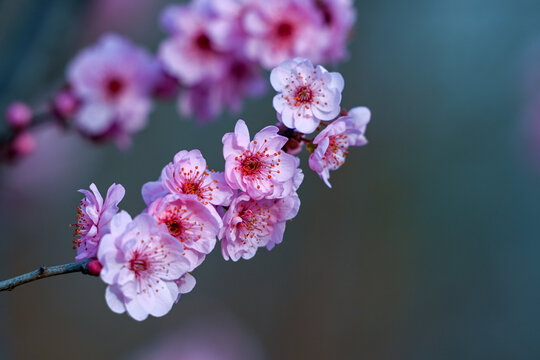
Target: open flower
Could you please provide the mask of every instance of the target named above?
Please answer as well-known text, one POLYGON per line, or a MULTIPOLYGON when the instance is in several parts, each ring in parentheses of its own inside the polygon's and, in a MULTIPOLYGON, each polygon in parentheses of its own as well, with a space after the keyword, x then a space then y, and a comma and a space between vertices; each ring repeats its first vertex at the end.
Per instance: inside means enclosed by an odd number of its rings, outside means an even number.
POLYGON ((290 58, 301 56, 320 61, 326 38, 320 36, 321 21, 318 13, 308 1, 298 1, 282 0, 262 1, 252 1, 252 5, 246 8, 243 18, 243 28, 246 33, 245 52, 248 58, 259 61, 264 68, 269 69, 290 58))
POLYGON ((111 310, 117 313, 127 312, 134 319, 140 321, 145 319, 150 315, 158 317, 168 313, 178 298, 180 292, 176 283, 189 269, 189 262, 183 255, 183 248, 180 242, 159 226, 154 218, 147 214, 142 214, 133 219, 123 210, 111 220, 111 232, 103 237, 98 252, 98 258, 103 267, 100 274, 103 281, 109 285, 106 291, 106 301, 111 310))
POLYGON ((281 150, 283 146, 289 139, 278 134, 279 129, 274 126, 266 127, 256 134, 251 142, 248 128, 243 120, 238 120, 234 133, 226 133, 222 140, 224 146, 223 153, 225 160, 225 179, 232 188, 247 192, 252 199, 273 198, 285 197, 296 191, 303 178, 303 174, 299 168, 299 159, 281 150))
POLYGON ((329 180, 330 176, 329 171, 338 169, 345 161, 349 146, 359 146, 366 145, 365 131, 371 115, 369 109, 365 107, 355 107, 349 111, 347 116, 340 117, 329 125, 316 136, 312 144, 318 145, 309 158, 309 165, 311 169, 318 173, 328 187, 331 187, 329 180))
POLYGON ((223 173, 211 171, 207 169, 206 161, 198 149, 189 151, 183 150, 177 153, 172 162, 165 166, 158 181, 146 183, 142 188, 143 197, 147 205, 168 193, 175 194, 182 194, 195 195, 202 204, 211 206, 215 205, 228 206, 233 195, 233 191, 225 182, 223 173))
POLYGON ((129 41, 115 34, 109 34, 102 37, 96 45, 82 51, 69 65, 67 77, 74 93, 82 103, 76 115, 75 125, 81 133, 93 139, 114 138, 120 146, 127 145, 131 134, 143 128, 151 108, 151 95, 159 76, 159 65, 152 56, 143 49, 136 46, 129 41))
POLYGON ((269 251, 277 244, 282 242, 286 221, 295 217, 299 210, 300 202, 298 196, 294 193, 282 199, 269 199, 255 200, 245 193, 240 193, 233 200, 224 217, 224 225, 220 232, 219 237, 221 240, 222 255, 226 260, 231 259, 235 262, 241 258, 248 259, 253 257, 259 247, 266 247, 269 251))
POLYGON ((334 119, 340 112, 341 93, 344 87, 343 77, 338 72, 329 72, 323 67, 319 65, 315 68, 309 60, 301 58, 296 58, 284 62, 272 70, 270 80, 273 87, 278 93, 273 100, 273 105, 279 116, 279 120, 287 127, 308 134, 314 132, 321 120, 326 121, 334 119))
POLYGON ((82 189, 78 191, 85 195, 77 208, 77 223, 75 225, 74 235, 76 238, 74 242, 77 253, 76 260, 88 259, 96 256, 101 238, 109 232, 111 219, 119 210, 117 205, 123 198, 125 194, 125 190, 123 186, 119 184, 112 184, 109 188, 104 201, 101 195, 95 184, 90 184, 90 191, 82 189))
POLYGON ((184 256, 190 260, 191 265, 189 271, 191 271, 201 263, 204 259, 206 254, 209 254, 214 248, 219 230, 222 226, 222 220, 213 207, 208 207, 200 203, 194 195, 174 195, 170 194, 155 201, 148 207, 148 213, 156 219, 159 224, 164 224, 167 228, 169 234, 175 238, 182 244, 184 251, 184 256))

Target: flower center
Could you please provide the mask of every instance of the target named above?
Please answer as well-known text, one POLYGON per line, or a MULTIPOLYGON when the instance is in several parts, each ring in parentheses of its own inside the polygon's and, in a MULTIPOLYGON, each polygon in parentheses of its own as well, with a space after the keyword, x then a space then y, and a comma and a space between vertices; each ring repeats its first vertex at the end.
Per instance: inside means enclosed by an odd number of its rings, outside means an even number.
POLYGON ((122 79, 121 79, 117 77, 112 77, 107 80, 106 84, 106 88, 107 96, 110 98, 115 98, 123 92, 125 88, 125 84, 122 79))
POLYGON ((278 24, 276 31, 278 37, 283 38, 290 38, 293 32, 293 26, 288 22, 282 22, 278 24))
POLYGON ((262 165, 261 160, 254 156, 248 156, 242 161, 241 165, 243 174, 246 175, 254 175, 259 173, 262 165))
POLYGON ((179 238, 183 231, 183 227, 181 223, 175 220, 171 220, 167 222, 166 223, 167 227, 170 234, 173 236, 179 238))
POLYGON ((132 259, 131 259, 129 263, 130 267, 130 270, 136 273, 143 272, 141 271, 146 271, 148 267, 148 265, 147 260, 136 257, 132 259))
POLYGON ((186 194, 191 194, 200 195, 201 193, 200 182, 191 181, 187 181, 182 184, 182 192, 186 194))
POLYGON ((204 51, 208 51, 212 50, 212 43, 210 39, 207 34, 203 33, 201 33, 196 37, 195 42, 198 49, 204 51))
POLYGON ((313 100, 313 92, 310 87, 306 86, 302 86, 297 89, 294 97, 297 103, 298 104, 302 104, 311 103, 313 100))

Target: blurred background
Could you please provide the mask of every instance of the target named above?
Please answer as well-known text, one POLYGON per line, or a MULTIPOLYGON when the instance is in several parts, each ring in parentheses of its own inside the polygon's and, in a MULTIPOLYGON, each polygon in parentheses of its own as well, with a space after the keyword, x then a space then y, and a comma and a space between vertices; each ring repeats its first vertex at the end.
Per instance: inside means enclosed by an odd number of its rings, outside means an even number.
MULTIPOLYGON (((308 168, 306 156, 301 159, 306 176, 299 193, 303 203, 298 217, 288 225, 283 243, 270 252, 263 249, 251 261, 225 262, 215 250, 196 271, 197 285, 167 316, 139 322, 110 311, 104 300, 105 285, 97 278, 75 274, 43 280, 0 294, 0 359, 150 359, 211 360, 247 359, 540 359, 540 220, 540 2, 530 0, 356 1, 357 22, 348 60, 333 68, 345 76, 344 106, 368 105, 374 115, 367 131, 369 146, 352 149, 345 165, 331 176, 331 190, 308 168)), ((212 168, 222 169, 221 136, 232 130, 238 116, 225 114, 214 123, 202 125, 178 116, 174 102, 158 104, 145 131, 136 135, 131 149, 123 153, 111 145, 97 147, 75 134, 51 128, 38 134, 38 153, 15 165, 0 167, 0 278, 5 279, 44 265, 72 262, 72 228, 80 195, 76 190, 95 182, 103 192, 113 181, 124 185, 128 193, 120 206, 134 215, 143 209, 140 186, 158 177, 161 169, 181 149, 200 148, 212 168)), ((116 31, 155 51, 163 36, 157 25, 159 12, 170 0, 91 0, 4 1, 0 2, 0 110, 18 98, 39 106, 62 82, 66 64, 80 50, 108 31, 116 31)), ((241 115, 253 130, 275 122, 270 90, 264 98, 248 100, 241 115)))

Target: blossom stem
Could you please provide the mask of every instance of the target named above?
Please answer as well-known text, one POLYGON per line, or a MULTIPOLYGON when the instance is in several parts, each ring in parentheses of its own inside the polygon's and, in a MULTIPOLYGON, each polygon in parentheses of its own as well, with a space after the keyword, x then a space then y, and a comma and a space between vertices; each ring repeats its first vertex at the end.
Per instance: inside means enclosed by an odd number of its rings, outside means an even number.
POLYGON ((81 261, 61 265, 51 266, 41 266, 37 269, 31 272, 9 279, 0 282, 0 291, 11 291, 16 287, 23 284, 44 278, 64 274, 79 272, 86 274, 90 274, 88 268, 88 264, 92 259, 86 259, 81 261))

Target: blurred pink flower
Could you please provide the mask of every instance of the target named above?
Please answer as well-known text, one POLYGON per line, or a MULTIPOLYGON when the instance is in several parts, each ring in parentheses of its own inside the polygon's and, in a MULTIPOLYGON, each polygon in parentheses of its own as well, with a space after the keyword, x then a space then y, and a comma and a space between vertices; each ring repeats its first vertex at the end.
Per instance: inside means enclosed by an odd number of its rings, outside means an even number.
POLYGON ((323 67, 319 65, 315 68, 309 60, 301 58, 296 58, 284 62, 272 70, 270 77, 271 84, 278 94, 274 96, 273 105, 278 114, 278 119, 286 126, 306 134, 313 133, 321 121, 328 121, 334 119, 340 112, 341 93, 344 87, 343 77, 338 72, 329 72, 323 67))
POLYGON ((183 85, 192 86, 204 80, 211 80, 220 77, 225 69, 227 59, 223 52, 230 46, 228 36, 229 31, 228 22, 215 16, 206 4, 199 2, 194 2, 184 5, 170 5, 163 11, 161 21, 163 27, 171 37, 161 43, 158 56, 167 71, 178 78, 183 85))
POLYGON ((259 247, 266 247, 269 251, 277 244, 282 242, 286 221, 295 217, 299 210, 300 202, 296 192, 282 199, 271 199, 253 200, 247 193, 240 193, 233 200, 224 217, 224 225, 220 231, 221 246, 223 257, 227 260, 237 261, 241 258, 248 259, 252 258, 259 247))
POLYGON ((355 10, 351 0, 312 0, 312 1, 322 20, 322 25, 320 29, 320 33, 321 37, 325 38, 324 42, 327 46, 323 48, 322 62, 336 62, 345 58, 347 54, 346 49, 347 41, 353 28, 356 18, 355 10))
POLYGON ((142 129, 145 125, 152 106, 150 98, 160 74, 158 64, 150 54, 143 49, 136 46, 126 39, 114 34, 107 34, 101 38, 97 44, 84 50, 75 57, 68 67, 68 80, 74 93, 81 100, 82 104, 76 115, 75 125, 81 133, 93 139, 110 138, 114 139, 119 146, 125 146, 129 144, 131 134, 142 129))
POLYGON ((110 231, 110 223, 112 218, 119 211, 118 204, 123 198, 125 194, 125 190, 123 186, 119 184, 112 184, 109 188, 104 201, 99 191, 93 182, 90 186, 90 191, 84 189, 78 190, 85 195, 77 208, 77 219, 76 228, 74 234, 76 238, 74 241, 77 252, 76 260, 81 260, 91 258, 96 256, 101 238, 110 231))
POLYGON ((276 0, 270 1, 254 0, 243 16, 243 26, 247 36, 245 42, 245 52, 248 58, 258 61, 264 68, 271 69, 287 59, 300 56, 308 58, 315 62, 322 60, 322 51, 326 46, 325 41, 329 40, 320 36, 321 20, 318 13, 309 0, 276 0))
POLYGON ((126 311, 135 320, 142 321, 150 315, 158 317, 162 316, 169 312, 179 296, 179 288, 175 281, 180 279, 189 270, 189 261, 182 255, 183 248, 180 242, 159 226, 154 218, 147 214, 142 214, 133 219, 123 210, 111 220, 111 232, 103 237, 98 252, 98 258, 103 267, 100 276, 104 282, 108 284, 106 292, 106 300, 108 305, 113 312, 122 313, 126 311))
POLYGON ((248 128, 243 120, 238 120, 234 133, 228 133, 223 136, 223 153, 225 160, 225 179, 231 188, 247 192, 253 199, 272 198, 279 198, 287 196, 296 191, 303 178, 302 171, 298 168, 300 159, 281 150, 284 144, 289 140, 285 137, 278 134, 278 128, 274 126, 268 126, 257 133, 251 143, 248 128))
POLYGON ((194 195, 167 195, 158 199, 151 204, 148 209, 148 213, 156 219, 159 224, 165 224, 169 233, 181 243, 185 252, 184 254, 190 261, 191 265, 188 271, 193 271, 213 249, 215 245, 217 235, 223 223, 221 218, 214 209, 201 204, 194 195))
POLYGON ((33 114, 32 110, 27 104, 20 102, 14 102, 7 107, 5 114, 5 118, 7 123, 10 127, 14 129, 19 130, 23 129, 29 126, 32 120, 33 114))
POLYGON ((349 146, 362 146, 368 144, 365 135, 366 127, 370 119, 371 114, 368 108, 364 107, 357 107, 350 110, 347 116, 342 116, 329 125, 316 136, 312 143, 318 146, 309 157, 309 164, 310 168, 319 174, 327 186, 331 188, 329 181, 330 176, 329 171, 338 169, 345 161, 349 146))

